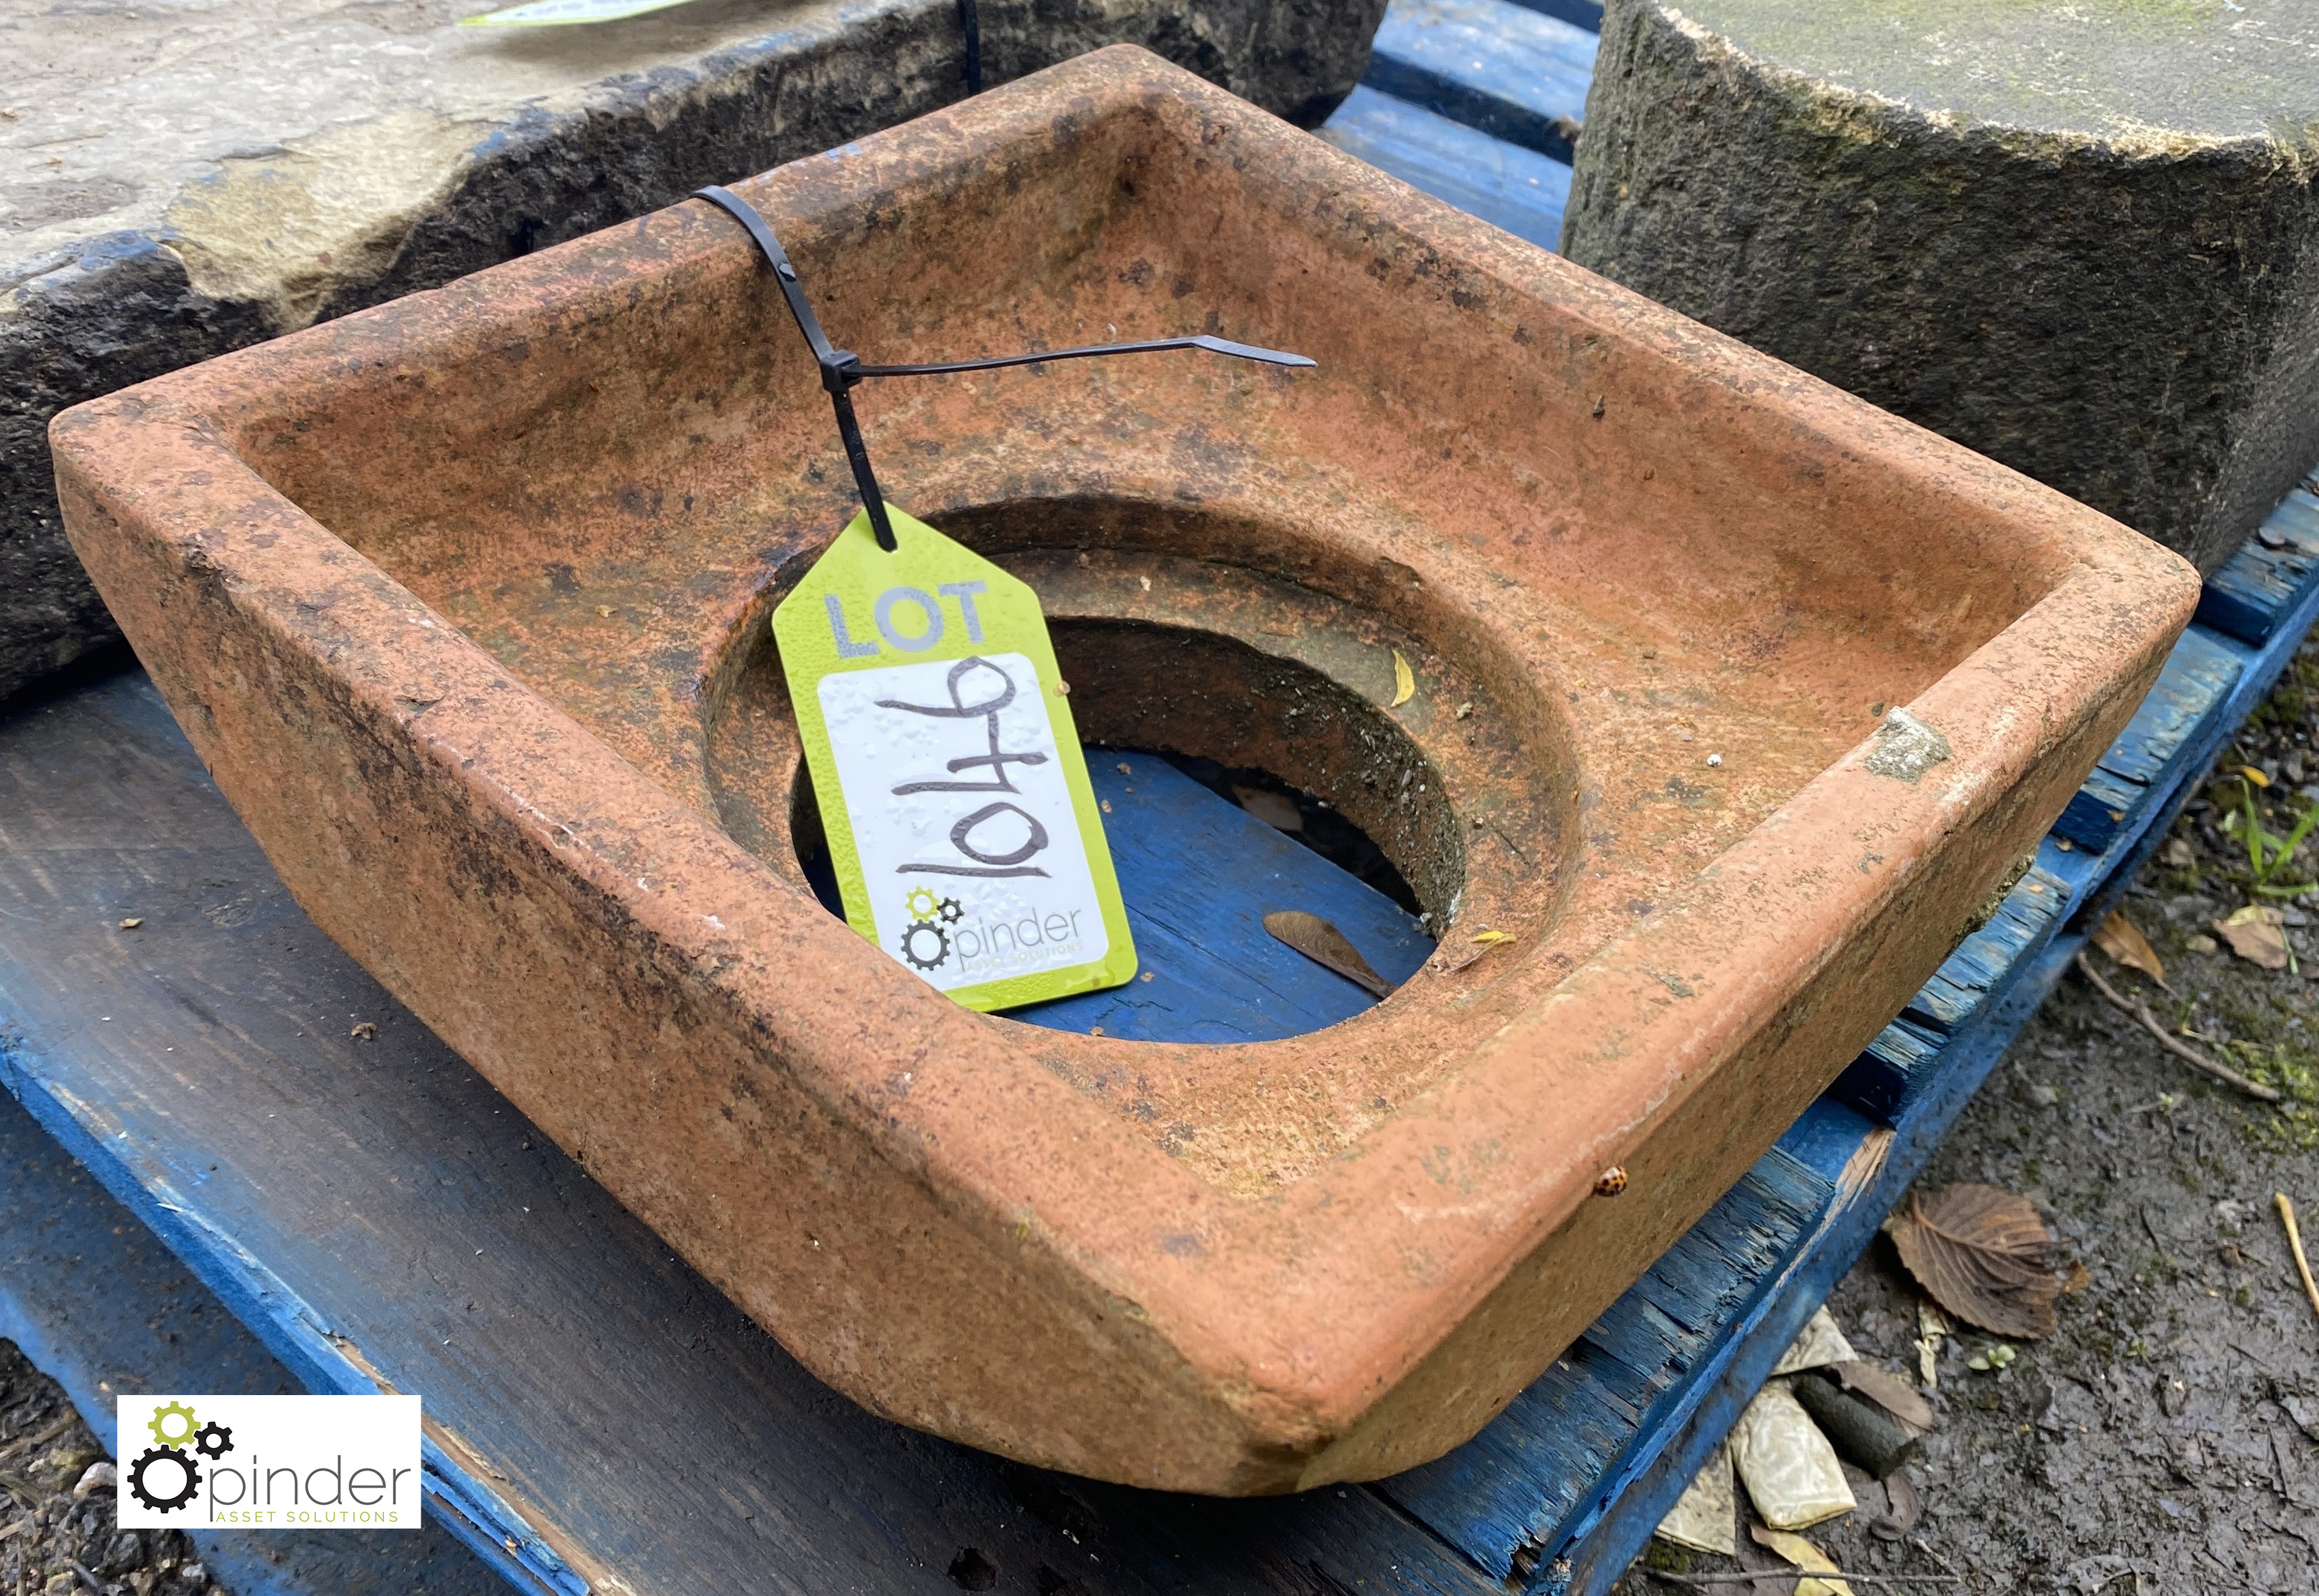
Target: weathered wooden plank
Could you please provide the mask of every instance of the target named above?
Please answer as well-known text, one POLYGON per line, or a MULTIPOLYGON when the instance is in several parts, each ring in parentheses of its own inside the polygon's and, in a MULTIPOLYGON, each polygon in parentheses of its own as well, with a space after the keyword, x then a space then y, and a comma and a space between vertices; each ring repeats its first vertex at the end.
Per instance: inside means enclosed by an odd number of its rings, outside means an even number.
POLYGON ((331 1392, 396 1388, 422 1395, 429 1424, 429 1510, 536 1591, 621 1587, 632 1592, 926 1591, 970 1548, 1015 1589, 1073 1580, 1087 1591, 1352 1590, 1441 1593, 1481 1589, 1473 1568, 1364 1489, 1226 1508, 1092 1485, 1021 1467, 881 1421, 823 1387, 624 1211, 304 919, 206 777, 141 674, 74 690, 0 730, 0 1082, 209 1287, 303 1387, 331 1392))
POLYGON ((1567 163, 1574 154, 1573 138, 1582 122, 1599 40, 1596 33, 1509 0, 1394 0, 1377 33, 1363 85, 1512 144, 1567 163))
POLYGON ((1517 0, 1527 8, 1599 35, 1603 20, 1603 7, 1599 0, 1517 0))
MULTIPOLYGON (((114 1395, 155 1391, 267 1394, 296 1392, 299 1383, 184 1266, 11 1099, 0 1095, 0 1332, 58 1382, 102 1443, 120 1456, 114 1395)), ((193 1532, 204 1567, 237 1596, 492 1596, 507 1585, 436 1522, 415 1532, 193 1532)))
POLYGON ((2273 636, 2302 597, 2319 586, 2319 498, 2307 489, 2297 489, 2263 522, 2261 530, 2207 580, 2196 618, 2198 623, 2251 643, 2260 644, 2273 636))
POLYGON ((1943 1032, 1953 1032, 2010 978, 2025 952, 2056 926, 2071 896, 2062 872, 2077 861, 2062 857, 2064 852, 2051 837, 2040 845, 2037 861, 2001 901, 1987 924, 1965 938, 1903 1011, 1913 1023, 1943 1032))
POLYGON ((2157 793, 2133 814, 2104 854, 2108 870, 2077 911, 2084 925, 2094 925, 2116 908, 2134 876, 2165 838, 2183 807, 2197 792, 2199 778, 2242 724, 2268 695, 2319 618, 2319 582, 2313 582, 2294 595, 2293 607, 2283 614, 2266 642, 2248 658, 2230 694, 2192 742, 2180 764, 2184 775, 2168 790, 2157 793))
POLYGON ((2107 849, 2132 814, 2153 790, 2168 786, 2190 757, 2197 736, 2236 685, 2249 654, 2245 645, 2194 624, 2181 637, 2148 698, 2057 822, 2053 830, 2084 848, 2107 849))
POLYGON ((1357 87, 1320 131, 1320 136, 1362 160, 1512 235, 1551 250, 1557 246, 1571 177, 1569 165, 1474 131, 1448 118, 1367 87, 1357 87))
POLYGON ((1948 1038, 1945 1033, 1914 1023, 1903 1016, 1888 1025, 1831 1088, 1831 1096, 1874 1121, 1890 1124, 1920 1082, 1927 1078, 1948 1038))
POLYGON ((1987 925, 1966 938, 1911 1002, 1831 1087, 1827 1096, 1877 1123, 1899 1123, 1918 1097, 1945 1078, 1949 1040, 2005 991, 2110 866, 2104 857, 2049 836, 2040 847, 2037 862, 2008 893, 1987 925))

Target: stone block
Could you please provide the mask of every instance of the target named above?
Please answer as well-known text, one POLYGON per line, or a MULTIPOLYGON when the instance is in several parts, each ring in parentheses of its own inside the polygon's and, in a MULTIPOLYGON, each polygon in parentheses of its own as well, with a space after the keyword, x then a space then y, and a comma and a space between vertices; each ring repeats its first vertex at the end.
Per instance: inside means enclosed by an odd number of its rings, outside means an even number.
MULTIPOLYGON (((778 5, 713 0, 595 27, 519 31, 457 28, 457 16, 491 8, 489 0, 337 5, 228 0, 201 8, 102 4, 18 12, 0 26, 0 699, 118 635, 63 540, 45 433, 62 407, 313 321, 422 288, 670 203, 690 191, 834 147, 964 96, 963 36, 954 0, 853 0, 778 5)), ((986 81, 995 85, 1112 42, 1135 42, 1293 122, 1317 124, 1359 79, 1385 0, 980 0, 986 81)))
POLYGON ((1571 258, 2046 482, 2172 546, 2211 573, 2319 455, 2319 12, 2303 0, 1855 0, 1610 1, 1563 238, 1571 258))

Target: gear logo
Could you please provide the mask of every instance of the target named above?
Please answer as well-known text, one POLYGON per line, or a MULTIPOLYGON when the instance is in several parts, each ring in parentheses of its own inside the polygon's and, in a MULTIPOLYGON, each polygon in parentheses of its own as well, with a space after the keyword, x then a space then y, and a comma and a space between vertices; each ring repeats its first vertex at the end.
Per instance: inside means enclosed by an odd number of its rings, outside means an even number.
POLYGON ((900 950, 906 961, 922 971, 933 971, 947 961, 952 950, 949 935, 933 919, 921 919, 912 923, 902 933, 900 950))
POLYGON ((899 938, 899 951, 906 962, 922 971, 933 971, 947 962, 952 950, 951 937, 943 926, 956 924, 963 916, 963 907, 955 897, 941 897, 923 887, 910 889, 905 899, 904 907, 911 921, 899 938))
POLYGON ((128 1489, 149 1510, 164 1514, 185 1506, 194 1497, 202 1477, 197 1465, 184 1452, 173 1447, 158 1446, 146 1449, 131 1465, 127 1478, 128 1489))
POLYGON ((194 1440, 196 1431, 196 1417, 192 1409, 179 1402, 172 1402, 156 1408, 147 1426, 158 1446, 166 1448, 182 1449, 194 1440))
POLYGON ((213 1422, 197 1426, 195 1411, 181 1402, 172 1402, 155 1407, 147 1426, 157 1444, 140 1455, 129 1468, 127 1484, 131 1494, 149 1510, 164 1514, 186 1505, 194 1496, 201 1482, 200 1468, 187 1453, 189 1446, 212 1460, 233 1450, 230 1428, 213 1422))
POLYGON ((120 1441, 115 1481, 106 1492, 117 1508, 116 1525, 126 1531, 248 1525, 302 1531, 368 1527, 418 1528, 422 1521, 423 1460, 419 1397, 400 1394, 351 1395, 149 1393, 115 1395, 113 1412, 120 1441))

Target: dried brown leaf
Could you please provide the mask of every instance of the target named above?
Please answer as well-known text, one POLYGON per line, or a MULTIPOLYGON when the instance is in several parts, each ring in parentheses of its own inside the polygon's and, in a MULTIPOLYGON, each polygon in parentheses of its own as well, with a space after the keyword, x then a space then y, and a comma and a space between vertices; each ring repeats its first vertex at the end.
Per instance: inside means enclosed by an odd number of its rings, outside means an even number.
POLYGON ((2235 954, 2269 970, 2287 969, 2290 961, 2288 946, 2282 924, 2284 912, 2269 906, 2250 905, 2239 909, 2226 919, 2214 923, 2214 927, 2235 954))
POLYGON ((1297 805, 1284 795, 1266 789, 1236 785, 1232 789, 1234 798, 1244 811, 1270 826, 1284 833, 1301 833, 1304 829, 1303 815, 1297 805))
POLYGON ((2018 1195, 1992 1186, 1960 1182, 1924 1198, 1912 1192, 1907 1208, 1889 1218, 1885 1226, 1910 1274, 1947 1312, 1990 1332, 2019 1339, 2041 1339, 2055 1330, 2054 1303, 2063 1282, 2046 1264, 2054 1239, 2032 1204, 2018 1195))
POLYGON ((2162 988, 2166 986, 2162 962, 2143 933, 2118 912, 2112 912, 2093 933, 2094 944, 2120 965, 2143 973, 2162 988))
POLYGON ((1327 919, 1305 911, 1284 910, 1267 914, 1262 921, 1268 932, 1277 939, 1336 973, 1361 986, 1380 998, 1389 995, 1394 987, 1375 970, 1342 933, 1327 919))

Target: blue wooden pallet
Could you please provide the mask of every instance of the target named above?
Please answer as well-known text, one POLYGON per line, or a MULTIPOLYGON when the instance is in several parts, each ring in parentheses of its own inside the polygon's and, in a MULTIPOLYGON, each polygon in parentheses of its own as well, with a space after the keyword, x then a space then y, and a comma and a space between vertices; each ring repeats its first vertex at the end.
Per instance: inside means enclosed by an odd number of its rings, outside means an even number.
POLYGON ((2289 493, 2256 534, 2206 584, 2197 618, 2201 624, 2251 642, 2263 642, 2281 622, 2291 595, 2308 581, 2319 560, 2319 472, 2289 493))
MULTIPOLYGON (((214 1300, 246 1325, 252 1344, 215 1354, 239 1389, 416 1389, 429 1399, 430 1511, 484 1561, 392 1564, 380 1588, 463 1590, 485 1566, 524 1591, 929 1590, 973 1549, 1007 1589, 1601 1592, 1616 1578, 2058 977, 2125 872, 2154 847, 2204 765, 2272 681, 2319 609, 2319 502, 2305 494, 2223 570, 2154 692, 2006 901, 1823 1100, 1544 1376, 1467 1447, 1396 1479, 1282 1501, 1202 1503, 1061 1479, 897 1429, 826 1393, 520 1120, 298 915, 140 680, 132 674, 80 688, 0 731, 0 759, 41 825, 0 844, 33 850, 40 882, 0 873, 0 1081, 145 1230, 117 1221, 54 1154, 0 1161, 0 1213, 84 1213, 70 1244, 113 1335, 102 1357, 73 1355, 69 1303, 27 1287, 56 1258, 0 1255, 0 1330, 39 1349, 105 1435, 111 1387, 190 1383, 122 1303, 169 1271, 154 1237, 186 1267, 167 1312, 214 1300), (374 1049, 337 1035, 340 1011, 381 1023, 374 1049), (125 951, 109 920, 137 912, 151 932, 125 951)), ((1569 182, 1563 118, 1580 118, 1598 10, 1584 1, 1399 0, 1368 78, 1323 131, 1342 147, 1538 244, 1554 244, 1569 182)), ((1166 860, 1169 827, 1230 843, 1356 922, 1374 963, 1397 975, 1415 948, 1406 922, 1217 798, 1156 770, 1114 836, 1123 859, 1166 860)), ((1162 969, 1145 993, 1069 1000, 1042 1022, 1156 1036, 1200 1021, 1193 997, 1223 976, 1144 899, 1137 931, 1162 969)), ((1367 1003, 1337 978, 1283 964, 1277 945, 1241 939, 1226 967, 1259 1027, 1292 1028, 1367 1003)), ((288 1555, 250 1591, 361 1591, 288 1555)))
MULTIPOLYGON (((518 1589, 578 1592, 616 1573, 630 1590, 903 1589, 974 1546, 997 1566, 1076 1579, 1087 1591, 1276 1590, 1283 1565, 1325 1590, 1599 1591, 1616 1577, 1825 1292, 1852 1261, 2080 941, 2065 924, 2159 836, 2211 756, 2276 677, 2319 608, 2316 572, 2238 639, 2194 627, 2163 687, 2102 762, 2134 787, 2100 851, 2053 834, 1988 925, 1969 937, 1860 1063, 1534 1385, 1468 1447, 1398 1478, 1280 1502, 1195 1503, 1048 1476, 893 1429, 825 1393, 515 1114, 299 916, 140 676, 87 685, 0 729, 8 846, 0 861, 0 1080, 145 1229, 97 1218, 71 1229, 80 1307, 37 1288, 66 1242, 1 1260, 0 1326, 41 1353, 104 1434, 111 1389, 194 1384, 150 1334, 77 1357, 89 1324, 144 1324, 161 1240, 194 1277, 157 1302, 218 1301, 262 1348, 216 1355, 228 1386, 420 1390, 443 1432, 428 1445, 430 1511, 518 1589), (356 1014, 381 1024, 377 1044, 354 1043, 338 1027, 356 1014), (691 1527, 680 1537, 636 1532, 675 1513, 691 1527), (132 942, 111 926, 128 913, 148 918, 132 942)), ((1163 926, 1170 834, 1246 860, 1265 900, 1294 895, 1345 922, 1373 961, 1401 974, 1422 948, 1398 908, 1161 764, 1099 760, 1132 908, 1157 965, 1212 952, 1163 926)), ((0 1213, 67 1214, 95 1201, 60 1158, 0 1159, 0 1213)), ((1290 963, 1270 972, 1273 1025, 1337 1016, 1367 1001, 1346 982, 1290 963)), ((1155 1017, 1108 1012, 1110 1024, 1166 1034, 1211 974, 1196 969, 1153 980, 1155 1017)), ((1262 970, 1280 951, 1240 923, 1222 926, 1223 964, 1262 970)), ((253 1591, 360 1590, 284 1560, 253 1591)), ((437 1553, 432 1582, 474 1578, 437 1553)))
POLYGON ((1394 0, 1377 33, 1364 84, 1378 93, 1428 109, 1485 134, 1566 163, 1574 154, 1573 134, 1582 121, 1599 40, 1597 33, 1505 0, 1394 0))
POLYGON ((1561 160, 1502 141, 1436 113, 1363 86, 1355 89, 1321 133, 1340 148, 1524 240, 1551 250, 1558 245, 1572 169, 1561 160))

